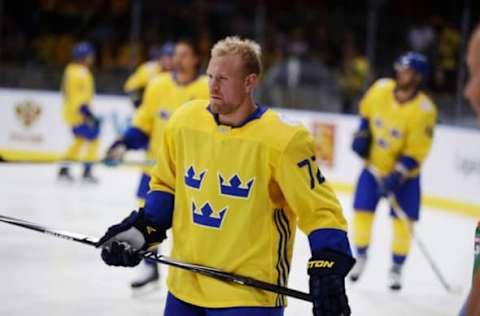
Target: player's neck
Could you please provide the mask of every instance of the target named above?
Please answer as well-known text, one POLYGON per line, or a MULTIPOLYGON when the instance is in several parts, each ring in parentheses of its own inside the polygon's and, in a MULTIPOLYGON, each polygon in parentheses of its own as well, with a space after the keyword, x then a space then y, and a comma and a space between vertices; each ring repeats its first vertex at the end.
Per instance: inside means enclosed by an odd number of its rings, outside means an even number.
POLYGON ((189 72, 188 71, 178 72, 174 72, 174 78, 176 83, 180 85, 186 85, 193 81, 195 78, 197 74, 196 70, 189 72))
POLYGON ((251 115, 257 110, 257 106, 252 98, 248 98, 247 101, 242 104, 235 112, 227 114, 219 114, 218 119, 220 124, 226 125, 234 127, 242 125, 247 119, 251 115))
POLYGON ((394 93, 395 98, 399 103, 403 103, 407 102, 411 100, 417 95, 418 91, 419 91, 417 87, 412 86, 405 89, 398 88, 395 88, 394 93))

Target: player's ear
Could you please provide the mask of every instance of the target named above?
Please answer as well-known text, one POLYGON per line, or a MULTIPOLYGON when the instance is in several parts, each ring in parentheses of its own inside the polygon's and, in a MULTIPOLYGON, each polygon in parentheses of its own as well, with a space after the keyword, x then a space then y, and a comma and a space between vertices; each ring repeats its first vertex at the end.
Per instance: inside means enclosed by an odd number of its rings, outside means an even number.
POLYGON ((257 83, 257 75, 253 73, 252 73, 250 74, 249 74, 245 77, 244 84, 247 91, 248 92, 250 92, 256 87, 257 83))

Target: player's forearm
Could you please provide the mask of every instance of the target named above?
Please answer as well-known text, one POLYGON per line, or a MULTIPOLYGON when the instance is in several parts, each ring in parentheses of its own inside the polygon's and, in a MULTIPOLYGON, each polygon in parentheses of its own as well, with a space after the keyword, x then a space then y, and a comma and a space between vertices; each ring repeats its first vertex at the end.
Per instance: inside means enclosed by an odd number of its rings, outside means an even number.
POLYGON ((309 242, 312 254, 317 252, 323 249, 332 249, 351 256, 352 255, 349 240, 346 231, 339 229, 334 229, 326 228, 324 229, 319 229, 312 232, 308 235, 309 242))
POLYGON ((170 193, 162 191, 150 191, 147 195, 144 207, 144 212, 146 217, 158 227, 164 230, 169 229, 172 225, 173 214, 174 206, 174 195, 170 193))
POLYGON ((465 311, 465 316, 476 316, 480 315, 480 272, 477 272, 475 276, 473 281, 472 286, 467 303, 465 311))
POLYGON ((141 129, 132 126, 132 127, 128 128, 126 132, 124 133, 123 137, 123 141, 127 149, 139 149, 147 147, 149 142, 149 138, 147 134, 145 134, 141 129))

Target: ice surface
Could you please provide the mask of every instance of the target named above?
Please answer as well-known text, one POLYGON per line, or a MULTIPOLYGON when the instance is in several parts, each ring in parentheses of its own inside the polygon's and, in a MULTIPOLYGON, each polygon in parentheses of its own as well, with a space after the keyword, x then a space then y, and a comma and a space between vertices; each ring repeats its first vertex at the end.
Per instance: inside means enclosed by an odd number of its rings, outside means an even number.
MULTIPOLYGON (((166 293, 162 279, 160 290, 140 295, 131 292, 129 284, 136 273, 134 269, 114 268, 107 266, 101 261, 98 250, 83 245, 0 223, 0 315, 75 315, 162 315, 166 293)), ((390 263, 390 247, 391 229, 385 204, 380 206, 374 228, 374 239, 371 246, 370 257, 365 273, 357 284, 347 284, 353 315, 420 315, 425 316, 456 315, 462 303, 470 281, 473 258, 473 240, 475 219, 431 209, 423 209, 421 221, 417 228, 418 235, 426 245, 446 278, 456 291, 452 294, 444 290, 418 249, 414 245, 404 270, 404 289, 399 293, 392 293, 387 288, 387 275, 390 263)), ((0 214, 16 217, 65 230, 99 237, 109 225, 116 223, 137 206, 134 195, 139 178, 139 171, 132 169, 110 169, 99 166, 95 171, 101 182, 97 185, 79 183, 61 184, 56 181, 56 166, 1 165, 0 170, 0 214)), ((306 292, 308 286, 305 265, 309 255, 307 239, 299 232, 296 242, 289 286, 306 292)), ((291 298, 285 315, 311 315, 309 304, 291 298)), ((351 217, 351 196, 339 194, 347 218, 351 217)), ((73 170, 78 178, 80 174, 79 168, 73 170)), ((162 246, 168 252, 168 242, 162 246)))

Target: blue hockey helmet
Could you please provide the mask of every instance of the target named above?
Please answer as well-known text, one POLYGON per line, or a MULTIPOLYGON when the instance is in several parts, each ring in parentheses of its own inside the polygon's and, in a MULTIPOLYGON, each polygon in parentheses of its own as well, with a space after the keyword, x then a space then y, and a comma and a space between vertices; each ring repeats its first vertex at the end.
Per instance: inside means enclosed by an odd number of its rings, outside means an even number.
POLYGON ((72 56, 74 60, 82 59, 92 54, 94 54, 94 47, 88 42, 78 42, 74 47, 72 51, 72 56))
POLYGON ((429 65, 427 59, 423 54, 415 52, 408 52, 402 55, 395 61, 394 66, 395 69, 405 67, 413 70, 425 77, 429 71, 429 65))
POLYGON ((164 43, 161 47, 157 47, 153 48, 150 52, 150 56, 152 59, 156 59, 164 56, 168 56, 170 57, 174 55, 175 49, 175 43, 169 41, 164 43))

